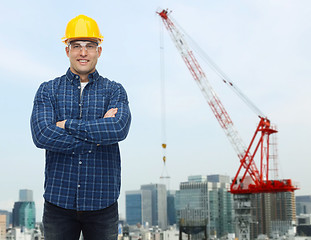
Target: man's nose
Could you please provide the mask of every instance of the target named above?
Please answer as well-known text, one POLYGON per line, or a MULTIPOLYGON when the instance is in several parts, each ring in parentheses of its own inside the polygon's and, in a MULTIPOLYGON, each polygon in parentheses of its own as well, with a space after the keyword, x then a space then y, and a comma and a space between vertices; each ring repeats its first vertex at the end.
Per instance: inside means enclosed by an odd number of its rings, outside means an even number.
POLYGON ((85 46, 82 46, 81 49, 80 54, 83 56, 87 55, 87 51, 85 46))

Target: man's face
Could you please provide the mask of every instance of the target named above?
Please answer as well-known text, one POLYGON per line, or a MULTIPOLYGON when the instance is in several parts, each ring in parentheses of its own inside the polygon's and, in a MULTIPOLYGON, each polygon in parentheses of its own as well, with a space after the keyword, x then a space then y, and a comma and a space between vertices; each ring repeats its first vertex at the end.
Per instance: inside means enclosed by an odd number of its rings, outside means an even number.
POLYGON ((69 58, 70 62, 70 68, 72 72, 78 75, 84 75, 84 76, 95 71, 95 66, 96 68, 97 61, 101 54, 102 50, 102 48, 98 46, 97 42, 94 40, 95 41, 89 40, 75 40, 70 42, 69 46, 66 47, 66 53, 69 58))

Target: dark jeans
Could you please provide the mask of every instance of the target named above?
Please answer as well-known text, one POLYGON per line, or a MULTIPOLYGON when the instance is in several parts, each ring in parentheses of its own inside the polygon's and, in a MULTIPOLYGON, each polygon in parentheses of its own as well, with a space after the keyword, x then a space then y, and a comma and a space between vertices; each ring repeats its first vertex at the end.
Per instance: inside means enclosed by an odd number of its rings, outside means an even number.
POLYGON ((100 210, 96 211, 79 211, 64 209, 52 204, 48 202, 45 202, 44 207, 43 221, 45 240, 78 240, 82 231, 83 236, 85 240, 116 240, 118 232, 118 206, 117 202, 105 209, 100 210))

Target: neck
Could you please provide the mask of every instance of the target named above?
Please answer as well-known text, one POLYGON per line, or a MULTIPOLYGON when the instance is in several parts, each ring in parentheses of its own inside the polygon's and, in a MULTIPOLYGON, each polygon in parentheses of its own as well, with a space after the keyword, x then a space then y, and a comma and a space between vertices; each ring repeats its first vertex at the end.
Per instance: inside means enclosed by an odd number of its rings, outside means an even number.
POLYGON ((80 77, 80 81, 83 82, 88 82, 89 81, 88 76, 89 75, 79 75, 80 77))

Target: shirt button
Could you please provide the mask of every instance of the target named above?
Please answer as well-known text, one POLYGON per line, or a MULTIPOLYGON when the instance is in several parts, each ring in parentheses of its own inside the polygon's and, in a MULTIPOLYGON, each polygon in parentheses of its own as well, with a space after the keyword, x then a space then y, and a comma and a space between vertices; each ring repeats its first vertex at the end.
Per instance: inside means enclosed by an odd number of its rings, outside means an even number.
POLYGON ((82 161, 79 161, 80 166, 82 163, 82 161))
POLYGON ((80 188, 80 184, 78 184, 78 188, 80 188))
POLYGON ((75 76, 76 79, 79 79, 79 76, 75 76))
POLYGON ((89 154, 90 153, 93 151, 89 150, 89 154))
POLYGON ((79 104, 80 108, 82 105, 83 104, 79 104))
POLYGON ((72 152, 72 154, 75 154, 75 152, 72 152))
POLYGON ((89 139, 85 138, 85 142, 86 141, 89 139))
POLYGON ((78 86, 78 90, 79 89, 82 87, 78 86))

